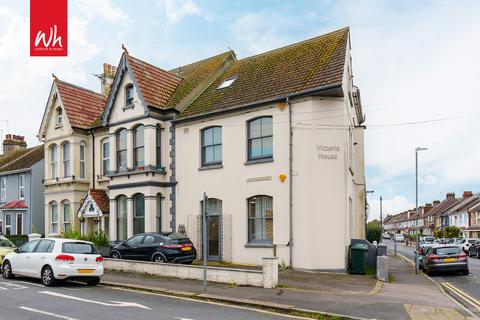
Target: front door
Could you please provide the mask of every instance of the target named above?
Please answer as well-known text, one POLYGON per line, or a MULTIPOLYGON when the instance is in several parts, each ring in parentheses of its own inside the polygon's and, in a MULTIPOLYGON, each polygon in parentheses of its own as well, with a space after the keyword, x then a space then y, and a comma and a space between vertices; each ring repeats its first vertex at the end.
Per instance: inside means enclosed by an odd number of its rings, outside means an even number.
POLYGON ((207 249, 208 256, 208 260, 220 260, 220 215, 211 215, 207 216, 208 240, 208 251, 207 249))

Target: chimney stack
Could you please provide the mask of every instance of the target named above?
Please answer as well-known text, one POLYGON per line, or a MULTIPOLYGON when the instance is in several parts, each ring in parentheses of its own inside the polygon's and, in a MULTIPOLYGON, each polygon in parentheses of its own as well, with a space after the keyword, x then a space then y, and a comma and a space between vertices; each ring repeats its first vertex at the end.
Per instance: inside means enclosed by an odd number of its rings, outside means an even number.
POLYGON ((454 199, 455 197, 455 193, 451 192, 446 194, 446 199, 454 199))
POLYGON ((15 135, 9 134, 8 133, 3 141, 3 153, 4 155, 21 149, 25 149, 27 146, 24 136, 15 135))
POLYGON ((103 66, 103 72, 100 76, 101 84, 101 91, 103 95, 108 96, 110 92, 116 73, 117 69, 116 67, 106 63, 104 63, 103 66))
POLYGON ((464 191, 463 194, 463 198, 465 199, 473 196, 473 192, 471 191, 464 191))
POLYGON ((434 200, 433 203, 433 207, 435 207, 439 205, 441 203, 440 200, 434 200))
POLYGON ((424 209, 423 213, 425 214, 429 212, 433 207, 432 204, 428 203, 426 203, 424 207, 424 209))

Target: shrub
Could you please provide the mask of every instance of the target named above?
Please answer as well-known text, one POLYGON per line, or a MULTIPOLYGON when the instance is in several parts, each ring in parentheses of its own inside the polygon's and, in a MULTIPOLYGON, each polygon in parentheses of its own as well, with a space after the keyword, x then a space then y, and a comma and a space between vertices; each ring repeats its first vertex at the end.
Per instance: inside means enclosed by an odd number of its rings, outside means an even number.
POLYGON ((82 236, 81 236, 80 232, 79 232, 75 230, 70 230, 72 231, 66 232, 63 236, 64 238, 69 239, 82 240, 82 236))
POLYGON ((109 242, 107 237, 104 232, 97 231, 93 233, 92 233, 87 236, 85 240, 89 241, 95 244, 96 247, 105 247, 109 246, 109 242))
POLYGON ((382 232, 382 228, 379 221, 377 220, 376 220, 369 222, 367 225, 367 232, 366 237, 368 241, 373 243, 375 241, 379 242, 381 238, 382 232))
POLYGON ((444 238, 445 236, 445 234, 443 230, 442 229, 438 229, 433 231, 433 236, 436 238, 444 238))
POLYGON ((448 238, 454 238, 459 237, 460 233, 460 229, 458 227, 454 226, 448 226, 444 228, 445 237, 448 238))
POLYGON ((19 247, 28 242, 29 240, 28 235, 6 235, 6 239, 7 238, 12 242, 18 247, 19 247))

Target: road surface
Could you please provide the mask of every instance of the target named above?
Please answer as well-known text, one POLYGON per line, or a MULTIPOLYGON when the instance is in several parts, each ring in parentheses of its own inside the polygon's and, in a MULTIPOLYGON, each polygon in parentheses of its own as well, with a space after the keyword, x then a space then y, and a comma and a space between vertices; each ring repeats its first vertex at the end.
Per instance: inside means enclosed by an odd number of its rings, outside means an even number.
POLYGON ((0 282, 0 319, 31 320, 54 320, 58 319, 69 320, 87 320, 91 319, 114 320, 156 319, 167 320, 199 320, 232 319, 257 319, 261 320, 284 319, 296 319, 294 318, 251 309, 205 302, 141 292, 117 289, 107 286, 89 287, 83 284, 75 283, 64 283, 57 287, 49 288, 43 286, 37 281, 24 278, 20 279, 6 280, 2 278, 0 282))

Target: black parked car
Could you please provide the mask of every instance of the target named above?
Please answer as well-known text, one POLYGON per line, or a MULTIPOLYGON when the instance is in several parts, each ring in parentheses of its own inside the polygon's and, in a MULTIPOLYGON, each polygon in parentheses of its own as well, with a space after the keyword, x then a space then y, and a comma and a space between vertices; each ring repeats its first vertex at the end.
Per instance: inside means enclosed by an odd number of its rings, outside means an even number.
POLYGON ((191 264, 196 259, 197 255, 196 250, 188 237, 175 233, 145 233, 138 234, 127 240, 114 245, 110 250, 109 256, 114 259, 142 260, 163 263, 163 262, 191 264))
POLYGON ((468 255, 471 257, 475 257, 478 259, 480 259, 480 240, 476 240, 473 244, 471 244, 469 249, 468 251, 468 255))

